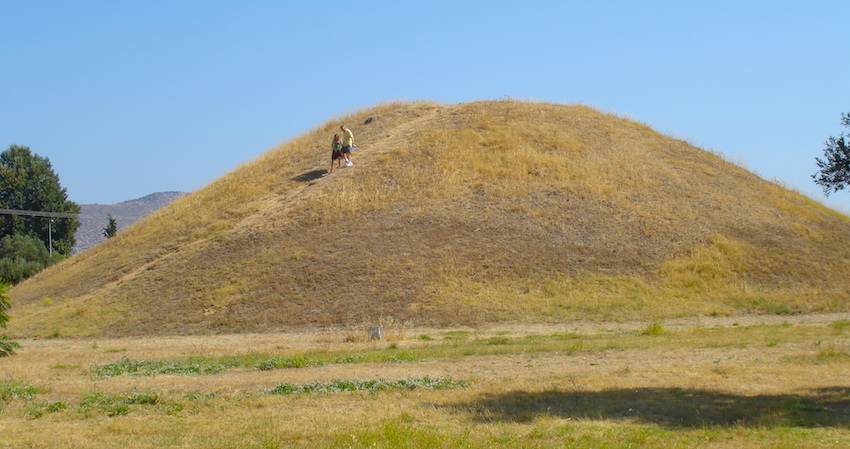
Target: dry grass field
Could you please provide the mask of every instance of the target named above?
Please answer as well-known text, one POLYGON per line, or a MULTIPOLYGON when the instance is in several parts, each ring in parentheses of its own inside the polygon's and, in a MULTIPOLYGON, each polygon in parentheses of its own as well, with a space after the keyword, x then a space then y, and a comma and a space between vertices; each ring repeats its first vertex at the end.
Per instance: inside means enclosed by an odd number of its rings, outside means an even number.
POLYGON ((367 340, 365 329, 328 329, 307 333, 245 334, 238 335, 24 340, 19 354, 0 360, 0 448, 206 448, 363 447, 454 448, 484 447, 601 448, 833 448, 850 446, 850 314, 793 316, 748 316, 611 324, 576 322, 570 324, 441 329, 409 328, 402 323, 387 323, 384 340, 367 340))
POLYGON ((420 102, 384 104, 336 118, 286 142, 201 189, 150 216, 105 243, 74 256, 10 290, 12 307, 8 333, 15 337, 132 336, 286 331, 373 321, 384 315, 421 326, 481 325, 487 323, 556 323, 576 319, 620 321, 757 313, 776 314, 847 312, 850 295, 850 220, 801 195, 764 180, 713 153, 660 134, 645 125, 586 107, 509 101, 492 101, 449 105, 420 102), (342 122, 353 128, 359 148, 352 157, 356 165, 328 174, 330 140, 342 122))

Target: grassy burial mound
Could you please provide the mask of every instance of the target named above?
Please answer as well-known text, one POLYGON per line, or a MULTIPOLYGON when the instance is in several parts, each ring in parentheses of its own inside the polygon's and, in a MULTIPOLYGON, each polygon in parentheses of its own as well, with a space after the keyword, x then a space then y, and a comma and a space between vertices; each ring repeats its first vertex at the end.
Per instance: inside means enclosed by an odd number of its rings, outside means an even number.
POLYGON ((426 325, 477 324, 500 321, 551 322, 575 319, 612 320, 647 319, 705 314, 784 313, 848 310, 850 295, 850 223, 847 218, 799 194, 766 181, 712 153, 661 134, 644 125, 583 106, 499 101, 446 105, 421 102, 383 105, 336 118, 284 143, 193 194, 180 199, 104 243, 79 254, 10 290, 13 306, 9 330, 11 335, 137 335, 280 330, 295 326, 353 325, 386 317, 426 325), (353 129, 359 148, 353 155, 354 166, 328 173, 331 138, 343 122, 353 129))

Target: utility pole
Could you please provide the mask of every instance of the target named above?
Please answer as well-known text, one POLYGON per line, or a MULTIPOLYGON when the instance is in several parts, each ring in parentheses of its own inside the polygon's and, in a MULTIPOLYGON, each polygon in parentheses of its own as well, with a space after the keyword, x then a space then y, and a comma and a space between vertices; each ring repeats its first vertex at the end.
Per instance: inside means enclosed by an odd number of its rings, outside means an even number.
POLYGON ((24 215, 29 216, 50 217, 51 218, 48 224, 49 238, 48 246, 50 257, 52 257, 52 225, 54 222, 53 218, 77 218, 79 214, 57 212, 39 211, 20 210, 4 209, 0 209, 0 214, 7 215, 15 215, 20 216, 24 215))
POLYGON ((49 242, 48 246, 49 250, 49 255, 51 259, 52 257, 52 225, 54 221, 51 217, 48 224, 49 234, 49 242))

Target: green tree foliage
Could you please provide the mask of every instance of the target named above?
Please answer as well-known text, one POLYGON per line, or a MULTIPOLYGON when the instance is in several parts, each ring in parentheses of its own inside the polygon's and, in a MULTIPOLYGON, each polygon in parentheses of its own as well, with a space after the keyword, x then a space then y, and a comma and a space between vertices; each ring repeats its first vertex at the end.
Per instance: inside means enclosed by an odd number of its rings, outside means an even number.
MULTIPOLYGON (((812 176, 816 184, 822 186, 825 194, 828 195, 844 188, 850 183, 850 149, 848 146, 847 136, 843 133, 838 137, 831 137, 825 142, 824 159, 816 158, 819 171, 812 176)), ((845 113, 842 117, 841 121, 844 126, 850 129, 850 113, 845 113)))
POLYGON ((37 273, 50 264, 51 260, 47 249, 41 240, 33 236, 21 234, 5 235, 0 241, 0 278, 6 282, 17 283, 37 273))
POLYGON ((108 222, 107 226, 103 230, 103 236, 108 239, 114 237, 117 233, 117 223, 115 219, 108 213, 108 222))
MULTIPOLYGON (((5 312, 10 306, 8 297, 4 296, 6 287, 5 285, 0 284, 0 328, 5 328, 9 317, 5 312)), ((21 347, 16 342, 12 341, 5 335, 0 335, 0 358, 14 354, 14 349, 21 347)))
MULTIPOLYGON (((66 189, 61 187, 58 176, 54 172, 48 159, 32 153, 27 146, 12 145, 0 154, 0 209, 22 210, 79 214, 80 206, 68 200, 66 189)), ((79 226, 79 221, 73 218, 52 218, 37 216, 0 214, 0 234, 7 236, 28 236, 40 241, 45 248, 52 242, 52 250, 62 256, 68 256, 75 242, 74 234, 79 226)), ((24 245, 22 240, 16 240, 21 244, 15 247, 31 249, 31 245, 24 245)), ((21 255, 21 260, 32 260, 31 254, 21 255)), ((29 267, 21 267, 19 271, 30 272, 29 267)), ((13 254, 12 259, 18 258, 13 254)), ((51 248, 47 248, 50 254, 51 248)))

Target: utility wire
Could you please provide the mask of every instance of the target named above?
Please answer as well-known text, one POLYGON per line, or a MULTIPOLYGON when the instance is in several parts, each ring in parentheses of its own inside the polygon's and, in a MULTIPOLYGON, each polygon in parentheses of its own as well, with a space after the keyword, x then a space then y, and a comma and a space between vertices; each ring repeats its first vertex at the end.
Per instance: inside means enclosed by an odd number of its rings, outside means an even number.
POLYGON ((75 218, 80 214, 64 213, 58 212, 36 211, 20 210, 4 209, 0 209, 0 214, 9 215, 16 215, 39 216, 44 217, 67 218, 75 218))

